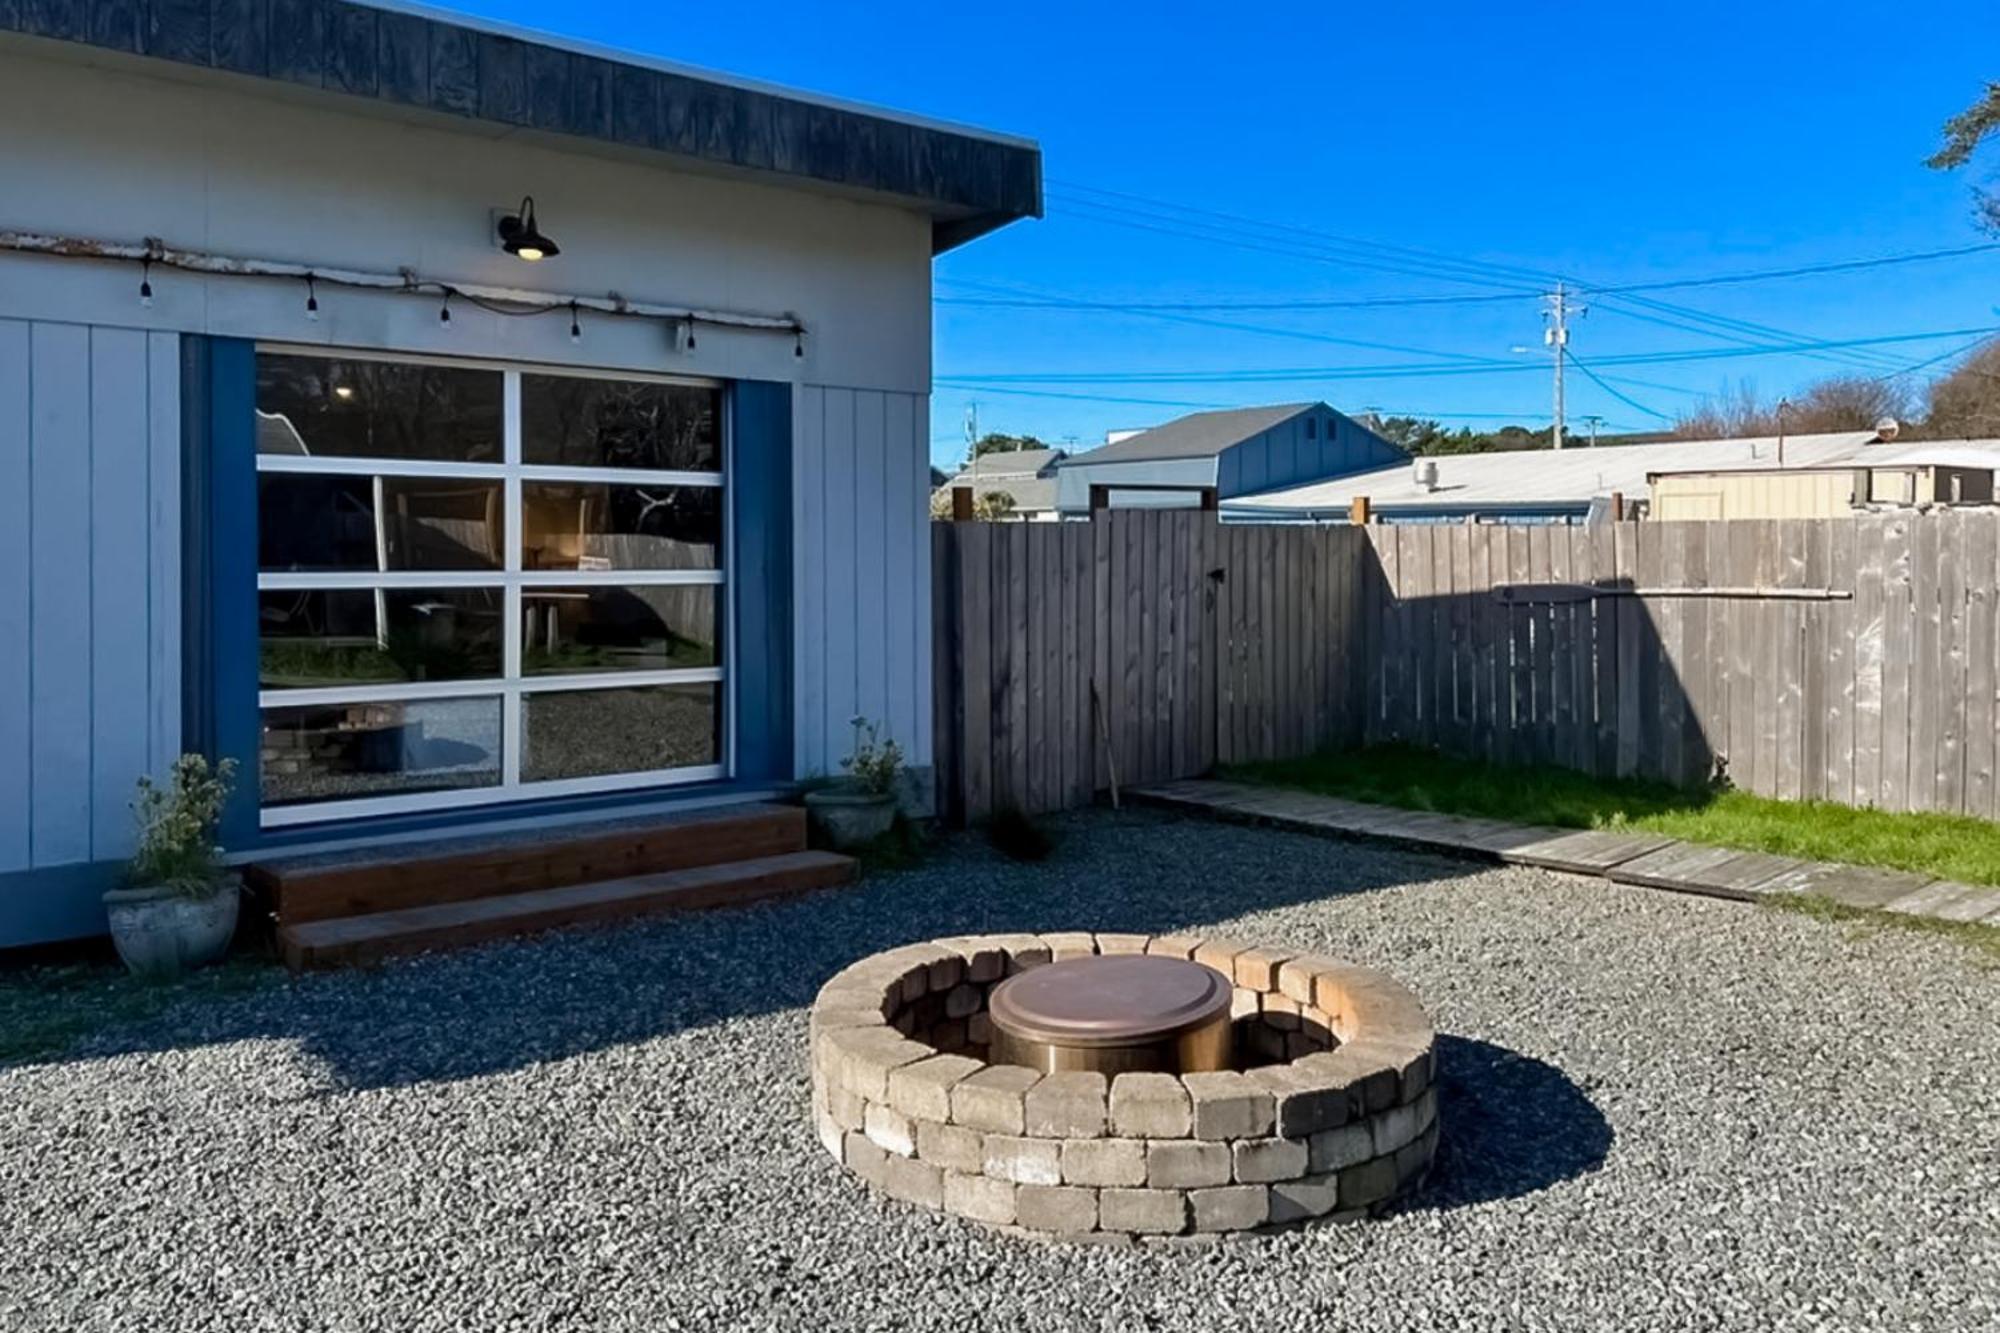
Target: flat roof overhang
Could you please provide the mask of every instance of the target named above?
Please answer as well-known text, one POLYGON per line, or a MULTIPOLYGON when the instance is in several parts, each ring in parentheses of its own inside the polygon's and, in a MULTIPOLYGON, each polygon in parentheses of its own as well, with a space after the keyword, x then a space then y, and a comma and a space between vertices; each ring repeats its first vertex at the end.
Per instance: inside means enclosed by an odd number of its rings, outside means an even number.
POLYGON ((338 0, 55 0, 51 3, 0 3, 0 33, 67 43, 80 55, 102 54, 104 64, 144 61, 163 74, 210 75, 265 84, 267 91, 325 97, 395 118, 446 120, 568 143, 588 151, 888 202, 926 213, 932 220, 933 253, 941 253, 1014 221, 1042 215, 1041 154, 1036 143, 828 99, 404 5, 391 7, 338 0))

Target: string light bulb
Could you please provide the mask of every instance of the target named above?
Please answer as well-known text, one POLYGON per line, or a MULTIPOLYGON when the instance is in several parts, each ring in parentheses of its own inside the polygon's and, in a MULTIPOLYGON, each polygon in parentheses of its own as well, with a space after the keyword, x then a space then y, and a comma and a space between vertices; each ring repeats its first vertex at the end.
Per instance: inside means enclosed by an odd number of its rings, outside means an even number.
POLYGON ((316 322, 319 317, 319 307, 316 297, 316 284, 314 275, 308 274, 305 279, 308 290, 308 296, 305 308, 305 315, 308 321, 316 322))
POLYGON ((443 294, 439 315, 439 324, 447 326, 451 323, 451 315, 449 305, 451 294, 450 290, 446 289, 443 294))
POLYGON ((794 359, 802 359, 804 355, 803 346, 803 330, 799 329, 795 331, 794 359))
POLYGON ((571 344, 580 344, 582 338, 579 320, 579 310, 577 302, 573 301, 570 304, 571 320, 569 332, 571 344))
POLYGON ((142 261, 142 279, 139 289, 139 298, 141 306, 149 308, 153 305, 153 290, 150 281, 150 269, 153 261, 149 258, 142 261))
POLYGON ((697 345, 695 322, 691 316, 686 321, 686 333, 685 344, 686 350, 690 352, 694 351, 697 345))

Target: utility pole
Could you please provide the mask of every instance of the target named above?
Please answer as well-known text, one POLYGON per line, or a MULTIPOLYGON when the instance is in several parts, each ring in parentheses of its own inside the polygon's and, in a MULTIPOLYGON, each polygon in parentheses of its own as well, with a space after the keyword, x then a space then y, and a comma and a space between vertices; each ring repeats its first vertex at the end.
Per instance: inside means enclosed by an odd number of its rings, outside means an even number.
POLYGON ((1598 430, 1603 420, 1602 415, 1590 414, 1583 418, 1589 429, 1589 446, 1593 448, 1598 444, 1598 430))
POLYGON ((1579 311, 1568 302, 1565 285, 1559 281, 1554 292, 1545 297, 1549 325, 1545 332, 1545 342, 1552 349, 1554 362, 1553 424, 1553 447, 1558 450, 1564 447, 1565 425, 1565 405, 1564 376, 1569 317, 1579 311))
POLYGON ((968 467, 976 460, 975 448, 978 439, 977 406, 976 400, 967 404, 964 422, 964 432, 966 444, 966 456, 968 467))

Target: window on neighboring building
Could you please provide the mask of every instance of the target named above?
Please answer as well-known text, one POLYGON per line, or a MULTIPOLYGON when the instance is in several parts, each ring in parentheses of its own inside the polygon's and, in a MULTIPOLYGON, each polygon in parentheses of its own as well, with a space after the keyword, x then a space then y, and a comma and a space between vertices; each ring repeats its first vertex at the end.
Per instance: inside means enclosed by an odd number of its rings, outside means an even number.
POLYGON ((1304 433, 1307 440, 1317 439, 1317 429, 1318 425, 1317 418, 1309 416, 1305 421, 1304 433))
POLYGON ((722 392, 717 385, 271 350, 257 360, 261 785, 266 824, 721 777, 724 771, 725 514, 722 392))

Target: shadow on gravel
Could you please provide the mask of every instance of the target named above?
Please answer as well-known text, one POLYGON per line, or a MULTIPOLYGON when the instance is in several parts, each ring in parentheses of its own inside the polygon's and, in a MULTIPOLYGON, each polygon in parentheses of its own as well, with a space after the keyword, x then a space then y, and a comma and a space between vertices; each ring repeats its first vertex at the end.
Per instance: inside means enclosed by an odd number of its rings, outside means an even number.
MULTIPOLYGON (((325 1064, 336 1091, 474 1078, 705 1028, 728 1019, 805 1007, 828 977, 863 955, 913 941, 953 934, 1071 929, 1165 933, 1244 915, 1466 874, 1464 863, 1284 833, 1181 820, 1161 812, 1096 812, 1049 821, 1061 843, 1052 859, 1030 865, 1007 861, 971 835, 950 835, 916 868, 871 876, 855 888, 773 905, 567 933, 413 960, 373 970, 317 975, 226 1001, 191 994, 144 1022, 112 1025, 56 1054, 26 1057, 33 1064, 255 1039, 291 1040, 325 1064)), ((1496 1116, 1516 1096, 1553 1119, 1562 1103, 1551 1088, 1480 1054, 1478 1043, 1459 1043, 1458 1074, 1476 1094, 1455 1097, 1460 1107, 1493 1104, 1496 1116)))
POLYGON ((1582 1089, 1554 1066, 1500 1046, 1468 1038, 1440 1035, 1437 1042, 1442 1129, 1437 1158, 1427 1188, 1408 1204, 1409 1211, 1443 1210, 1529 1194, 1601 1168, 1615 1139, 1612 1127, 1582 1089))

